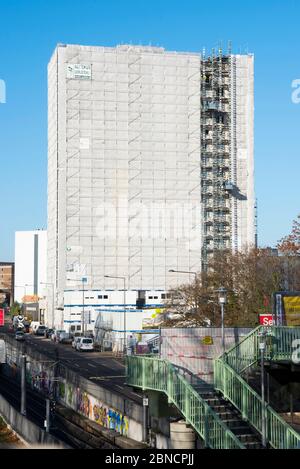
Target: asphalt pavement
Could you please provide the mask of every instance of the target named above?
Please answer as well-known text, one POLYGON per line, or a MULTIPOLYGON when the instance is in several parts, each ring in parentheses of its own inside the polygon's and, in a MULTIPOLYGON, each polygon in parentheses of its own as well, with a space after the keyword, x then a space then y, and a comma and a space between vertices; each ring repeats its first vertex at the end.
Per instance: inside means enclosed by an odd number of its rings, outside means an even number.
MULTIPOLYGON (((31 334, 25 334, 25 342, 33 348, 55 360, 57 352, 60 362, 68 368, 94 383, 112 391, 139 404, 142 404, 142 396, 139 392, 134 390, 130 387, 126 386, 126 366, 123 359, 115 356, 111 353, 105 352, 78 352, 73 349, 71 345, 55 343, 49 339, 42 337, 35 336, 31 334)), ((7 328, 1 328, 1 331, 13 336, 13 333, 9 333, 7 328)))

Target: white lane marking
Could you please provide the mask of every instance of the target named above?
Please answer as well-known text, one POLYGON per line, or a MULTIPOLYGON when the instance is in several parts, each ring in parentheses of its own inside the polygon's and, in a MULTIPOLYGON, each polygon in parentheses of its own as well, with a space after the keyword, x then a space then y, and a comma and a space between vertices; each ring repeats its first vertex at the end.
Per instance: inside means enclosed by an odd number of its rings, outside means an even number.
POLYGON ((89 366, 95 368, 96 368, 98 367, 90 363, 88 363, 89 366))
POLYGON ((114 359, 112 361, 116 363, 117 365, 122 366, 125 368, 126 368, 126 365, 123 364, 114 359))

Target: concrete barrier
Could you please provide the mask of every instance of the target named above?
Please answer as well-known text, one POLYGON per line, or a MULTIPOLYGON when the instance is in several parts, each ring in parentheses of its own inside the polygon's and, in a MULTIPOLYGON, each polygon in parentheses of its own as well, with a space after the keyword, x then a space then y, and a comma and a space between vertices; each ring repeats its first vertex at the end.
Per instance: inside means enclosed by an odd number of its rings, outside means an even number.
POLYGON ((54 449, 54 448, 63 449, 69 449, 70 447, 64 443, 58 440, 53 436, 47 433, 46 432, 17 411, 1 394, 0 396, 0 414, 4 419, 11 427, 15 432, 23 438, 25 442, 29 443, 31 448, 33 444, 34 445, 39 448, 46 447, 54 449))

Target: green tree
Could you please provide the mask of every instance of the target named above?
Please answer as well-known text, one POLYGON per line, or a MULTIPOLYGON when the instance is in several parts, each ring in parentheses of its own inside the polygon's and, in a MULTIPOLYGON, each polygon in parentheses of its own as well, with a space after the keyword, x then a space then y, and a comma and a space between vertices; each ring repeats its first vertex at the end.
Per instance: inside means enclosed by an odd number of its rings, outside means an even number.
POLYGON ((17 302, 15 301, 10 309, 10 312, 11 316, 15 316, 20 314, 22 310, 21 307, 21 305, 17 302))

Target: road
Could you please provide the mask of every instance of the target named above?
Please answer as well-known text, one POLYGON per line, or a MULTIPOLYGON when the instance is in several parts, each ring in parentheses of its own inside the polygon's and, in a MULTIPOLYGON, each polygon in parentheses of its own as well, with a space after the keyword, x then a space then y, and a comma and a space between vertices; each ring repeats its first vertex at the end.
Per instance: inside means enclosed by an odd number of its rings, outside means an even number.
MULTIPOLYGON (((132 401, 142 405, 142 396, 138 391, 136 392, 130 387, 126 386, 125 382, 126 378, 126 367, 123 359, 115 357, 107 352, 76 352, 71 345, 57 344, 43 337, 38 337, 30 334, 26 334, 25 339, 25 343, 29 346, 48 356, 55 361, 57 349, 60 362, 68 368, 94 383, 112 391, 117 394, 132 401)), ((13 334, 8 332, 8 327, 0 328, 0 332, 13 336, 13 334)))

